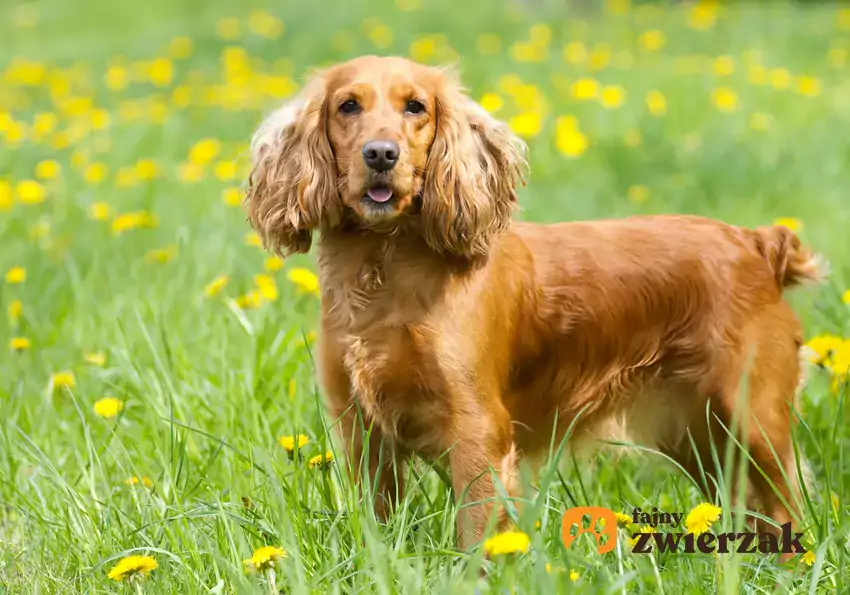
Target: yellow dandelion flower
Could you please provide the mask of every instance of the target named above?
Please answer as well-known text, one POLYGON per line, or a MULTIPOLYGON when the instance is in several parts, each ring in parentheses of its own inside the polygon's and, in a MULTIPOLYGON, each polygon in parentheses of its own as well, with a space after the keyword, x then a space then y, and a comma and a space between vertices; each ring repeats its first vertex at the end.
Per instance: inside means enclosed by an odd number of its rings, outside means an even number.
POLYGON ((606 86, 602 89, 599 100, 602 106, 607 109, 616 109, 624 104, 626 97, 625 89, 616 85, 606 86))
POLYGON ((93 406, 93 411, 98 415, 106 419, 109 419, 117 416, 124 409, 124 403, 120 400, 114 397, 105 397, 95 402, 93 406))
POLYGON ((88 152, 80 149, 77 149, 72 153, 70 161, 72 166, 77 169, 81 169, 88 163, 89 159, 88 152))
POLYGON ((254 281, 263 299, 269 301, 273 301, 279 298, 279 294, 276 282, 273 276, 265 274, 259 274, 254 277, 254 281))
POLYGON ((187 163, 179 164, 178 171, 178 176, 181 181, 187 183, 192 183, 200 181, 204 178, 204 168, 201 164, 187 163))
POLYGON ((334 456, 332 451, 326 451, 325 453, 317 455, 313 457, 308 460, 308 467, 316 469, 322 469, 328 467, 334 460, 334 456))
POLYGON ((243 195, 241 188, 231 187, 223 190, 222 193, 222 200, 226 205, 231 206, 238 206, 242 203, 243 195))
POLYGON ((712 64, 712 71, 718 76, 727 76, 733 73, 735 69, 735 60, 730 56, 724 55, 716 58, 712 64))
POLYGON ((243 561, 247 571, 254 570, 258 572, 262 572, 271 568, 276 564, 278 560, 284 559, 288 556, 287 552, 282 548, 274 546, 264 546, 255 550, 250 558, 243 561))
POLYGON ((193 42, 191 38, 183 36, 174 38, 168 43, 167 52, 170 57, 174 59, 185 59, 191 56, 193 49, 193 42))
POLYGON ((667 104, 665 96, 659 90, 653 90, 648 93, 645 99, 647 107, 652 115, 658 117, 665 115, 667 111, 667 104))
POLYGON ((556 122, 556 147, 560 153, 568 157, 578 157, 585 153, 589 145, 587 137, 579 130, 577 120, 571 116, 561 116, 556 122))
POLYGON ((16 299, 11 302, 7 308, 8 315, 14 325, 18 321, 22 314, 23 307, 21 301, 16 299))
POLYGON ((789 229, 794 232, 799 232, 803 228, 803 224, 801 220, 796 218, 786 217, 778 218, 773 221, 773 224, 779 226, 783 226, 789 229))
POLYGON ((583 62, 587 59, 588 52, 584 44, 579 41, 574 41, 565 45, 563 52, 563 56, 566 61, 573 64, 579 64, 583 62))
POLYGON ((176 245, 171 245, 160 249, 155 249, 148 251, 145 258, 147 263, 158 263, 163 264, 172 260, 177 256, 178 248, 176 245))
POLYGON ((140 478, 136 476, 133 476, 127 479, 126 479, 124 483, 129 486, 139 485, 140 484, 146 487, 151 487, 153 484, 152 480, 147 476, 143 476, 140 478))
POLYGON ((256 309, 262 305, 262 295, 258 289, 238 297, 235 302, 238 307, 242 309, 256 309))
POLYGON ((504 532, 495 535, 484 542, 484 552, 489 557, 508 554, 525 553, 530 549, 530 539, 528 535, 522 532, 504 532))
POLYGON ((842 381, 850 374, 850 340, 845 340, 840 347, 838 347, 832 355, 831 360, 828 365, 833 374, 842 381))
POLYGON ((709 503, 701 503, 692 509, 688 514, 685 520, 685 526, 689 532, 698 535, 707 531, 713 523, 719 519, 722 512, 721 508, 709 503))
MULTIPOLYGON (((642 525, 633 531, 633 533, 656 533, 656 529, 648 525, 642 525)), ((638 542, 638 538, 631 538, 631 536, 628 540, 629 545, 633 548, 638 542)))
POLYGON ((808 566, 812 567, 816 559, 816 555, 814 551, 810 550, 806 552, 801 556, 801 561, 808 566))
POLYGON ((574 82, 571 87, 571 93, 574 98, 581 100, 587 100, 594 99, 599 95, 600 89, 600 85, 596 80, 588 78, 583 78, 574 82))
POLYGON ((221 19, 216 23, 215 30, 217 35, 227 41, 233 41, 237 39, 241 36, 241 25, 238 19, 231 17, 221 19))
POLYGON ((111 212, 111 208, 109 204, 104 202, 95 202, 88 207, 88 215, 92 220, 101 221, 109 219, 111 212))
POLYGON ((738 109, 738 98, 736 93, 730 88, 726 87, 722 87, 712 91, 712 102, 719 111, 726 112, 732 112, 738 109))
POLYGON ((112 221, 112 231, 117 235, 130 230, 141 228, 153 228, 157 226, 157 220, 156 216, 145 211, 138 211, 119 215, 112 221))
POLYGON ((494 113, 500 110, 504 104, 503 99, 497 93, 485 93, 481 98, 479 102, 482 108, 490 113, 494 113))
POLYGON ((92 129, 97 130, 102 130, 107 128, 111 121, 111 117, 107 111, 103 109, 95 109, 88 115, 91 123, 92 129))
POLYGON ((29 349, 31 345, 31 341, 27 338, 23 337, 13 337, 10 341, 10 346, 11 350, 20 352, 25 351, 29 349))
POLYGON ((151 61, 147 64, 146 73, 147 78, 154 86, 161 87, 165 87, 171 84, 174 74, 174 70, 172 62, 168 58, 160 57, 151 61))
POLYGON ((238 172, 235 163, 231 161, 222 161, 215 164, 213 172, 217 178, 222 181, 229 181, 235 178, 238 172))
POLYGON ((591 53, 588 60, 588 65, 591 70, 597 71, 605 69, 608 65, 610 63, 612 54, 610 47, 606 44, 599 44, 591 53))
POLYGON ((846 290, 848 291, 845 291, 842 297, 842 301, 847 304, 850 304, 850 290, 846 290))
POLYGON ((547 46, 551 43, 552 37, 552 29, 547 23, 536 23, 530 28, 529 37, 532 44, 539 46, 547 46))
POLYGON ((5 275, 5 279, 6 283, 11 284, 19 284, 25 281, 27 276, 26 271, 23 267, 16 266, 7 270, 5 275))
POLYGON ((513 98, 517 106, 523 110, 532 111, 538 111, 542 112, 545 108, 545 102, 542 94, 540 90, 537 86, 529 84, 520 84, 512 89, 513 98))
POLYGON ((519 136, 525 138, 534 138, 541 132, 542 126, 542 115, 536 111, 527 111, 510 118, 508 124, 513 131, 519 136))
POLYGON ((99 185, 108 174, 108 168, 104 163, 96 162, 86 166, 83 173, 83 177, 86 182, 91 185, 99 185))
POLYGON ((219 153, 221 148, 221 144, 219 140, 214 138, 206 138, 197 142, 189 151, 189 161, 194 164, 203 165, 210 163, 219 153))
POLYGON ((49 180, 54 179, 60 175, 61 171, 61 165, 54 160, 42 160, 36 165, 35 172, 36 177, 45 180, 49 180))
POLYGON ((54 373, 51 378, 51 382, 55 390, 56 389, 66 388, 73 389, 76 385, 75 375, 69 371, 54 373))
POLYGON ((317 275, 308 269, 302 268, 293 268, 288 271, 287 278, 304 292, 318 294, 319 292, 319 281, 317 275))
POLYGON ((207 298, 212 297, 216 295, 222 291, 229 281, 229 277, 226 275, 220 275, 207 284, 204 289, 204 294, 207 298))
POLYGON ((829 334, 822 334, 812 338, 806 345, 811 355, 810 362, 820 365, 825 364, 834 353, 843 347, 844 340, 840 337, 829 334))
POLYGON ((35 136, 40 139, 43 138, 54 130, 58 122, 58 118, 55 113, 43 112, 35 115, 33 119, 32 130, 35 136))
POLYGON ((382 24, 378 24, 372 28, 368 35, 369 39, 374 46, 378 48, 385 48, 389 47, 395 37, 392 30, 389 26, 382 24))
POLYGON ((171 100, 174 105, 179 108, 184 108, 190 105, 192 98, 192 92, 190 88, 184 85, 183 86, 179 86, 173 89, 171 96, 171 100))
POLYGON ((290 400, 294 399, 297 389, 297 385, 294 378, 291 378, 288 383, 288 387, 287 392, 290 400))
POLYGON ((281 36, 284 32, 284 25, 283 21, 267 12, 260 10, 255 10, 249 13, 248 20, 248 28, 253 34, 270 39, 275 39, 281 36))
POLYGON ((569 573, 569 580, 572 582, 577 582, 580 578, 580 573, 574 569, 571 569, 569 573))
POLYGON ((39 204, 45 201, 46 193, 45 188, 38 182, 31 180, 23 180, 18 183, 16 189, 18 200, 24 204, 39 204))
POLYGON ((245 234, 244 239, 245 245, 253 247, 262 247, 263 244, 261 239, 257 233, 252 231, 245 234))
POLYGON ((488 55, 490 56, 499 54, 501 50, 501 38, 497 35, 493 33, 480 34, 477 39, 476 46, 479 53, 483 55, 488 55))
POLYGON ((151 180, 155 178, 159 175, 159 167, 156 161, 149 159, 139 159, 134 166, 134 172, 137 178, 141 180, 151 180))
POLYGON ((638 204, 646 203, 650 196, 650 189, 644 185, 637 184, 629 187, 627 193, 628 200, 633 203, 638 204))
POLYGON ((758 86, 763 86, 768 84, 769 80, 769 73, 767 68, 760 64, 753 64, 748 66, 748 81, 752 84, 758 86))
POLYGON ((84 354, 83 358, 85 362, 95 366, 102 367, 106 364, 106 355, 102 353, 95 352, 91 353, 84 354))
POLYGON ((812 97, 819 95, 822 89, 822 83, 818 78, 810 76, 801 76, 797 78, 797 83, 796 90, 802 95, 812 97))
POLYGON ((639 44, 649 51, 656 51, 665 45, 666 41, 666 37, 662 31, 656 29, 647 31, 642 34, 639 39, 639 44))
POLYGON ((282 269, 284 265, 284 261, 280 258, 276 256, 272 256, 265 259, 264 264, 264 270, 270 273, 278 271, 282 269))
POLYGON ((130 77, 127 69, 122 66, 114 65, 107 69, 104 75, 104 81, 106 85, 110 90, 117 91, 123 90, 128 87, 130 77))
POLYGON ((623 15, 628 13, 629 11, 631 0, 605 0, 605 4, 604 4, 606 12, 615 15, 623 15))
POLYGON ((522 63, 535 62, 543 62, 547 57, 546 48, 542 48, 532 43, 524 42, 518 42, 511 45, 510 52, 511 57, 514 61, 522 63))
POLYGON ((116 186, 120 188, 127 188, 136 185, 138 179, 134 168, 130 167, 121 167, 116 174, 116 186))
POLYGON ((294 436, 283 436, 278 439, 278 442, 286 451, 291 453, 304 447, 310 442, 310 438, 306 435, 301 434, 294 436))
POLYGON ((698 30, 707 30, 713 27, 716 21, 717 15, 717 3, 697 2, 690 11, 688 25, 692 28, 698 30))
POLYGON ((617 520, 617 525, 624 527, 628 527, 632 522, 632 517, 623 513, 615 512, 615 516, 617 520))
POLYGON ((773 68, 769 74, 770 83, 776 90, 782 90, 786 89, 790 86, 792 79, 791 73, 786 68, 773 68))
POLYGON ((143 578, 158 567, 156 559, 150 556, 143 556, 133 555, 122 559, 110 570, 107 577, 116 581, 121 581, 125 579, 138 579, 143 578))

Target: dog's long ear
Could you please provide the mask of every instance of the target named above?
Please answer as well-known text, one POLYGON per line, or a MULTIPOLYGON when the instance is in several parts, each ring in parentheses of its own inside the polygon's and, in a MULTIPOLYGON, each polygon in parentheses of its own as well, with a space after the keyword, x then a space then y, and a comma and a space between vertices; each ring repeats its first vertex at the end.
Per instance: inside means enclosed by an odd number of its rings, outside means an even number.
POLYGON ((336 166, 326 132, 326 108, 324 76, 318 73, 307 85, 296 98, 268 116, 255 133, 251 144, 252 166, 245 203, 250 221, 267 248, 282 255, 307 252, 311 246, 312 230, 336 226, 339 221, 342 207, 337 188, 336 166))
POLYGON ((444 84, 437 96, 436 106, 437 128, 426 166, 422 205, 423 236, 434 251, 454 254, 470 258, 487 254, 493 238, 507 228, 516 200, 516 185, 524 182, 526 145, 504 124, 494 119, 480 106, 466 95, 453 72, 446 72, 443 79, 444 84))

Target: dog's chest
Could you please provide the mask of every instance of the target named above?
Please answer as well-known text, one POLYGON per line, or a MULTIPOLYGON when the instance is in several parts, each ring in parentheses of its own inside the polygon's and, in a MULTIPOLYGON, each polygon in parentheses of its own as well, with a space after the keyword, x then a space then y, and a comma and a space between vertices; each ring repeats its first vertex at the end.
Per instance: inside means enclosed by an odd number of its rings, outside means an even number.
POLYGON ((428 333, 415 327, 387 328, 386 330, 364 336, 350 337, 346 345, 344 363, 355 395, 365 415, 379 426, 385 436, 405 447, 426 454, 437 453, 444 445, 436 443, 434 427, 448 427, 450 412, 446 398, 444 373, 439 367, 428 333))

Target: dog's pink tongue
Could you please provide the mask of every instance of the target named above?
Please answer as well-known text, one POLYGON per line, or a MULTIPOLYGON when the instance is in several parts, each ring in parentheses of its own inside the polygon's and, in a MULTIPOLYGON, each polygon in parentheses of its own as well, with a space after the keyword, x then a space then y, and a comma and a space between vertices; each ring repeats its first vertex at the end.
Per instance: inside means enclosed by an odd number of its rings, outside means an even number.
POLYGON ((383 203, 389 200, 392 196, 392 191, 388 188, 373 188, 368 190, 367 194, 369 198, 377 202, 383 203))

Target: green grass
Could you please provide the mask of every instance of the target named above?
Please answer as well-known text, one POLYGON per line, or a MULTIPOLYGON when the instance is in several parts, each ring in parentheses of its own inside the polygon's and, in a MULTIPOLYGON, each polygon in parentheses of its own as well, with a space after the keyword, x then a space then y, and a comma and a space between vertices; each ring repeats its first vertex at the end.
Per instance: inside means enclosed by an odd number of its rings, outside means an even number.
MULTIPOLYGON (((243 34, 237 42, 255 59, 254 74, 273 67, 299 85, 308 68, 369 52, 408 54, 412 40, 440 32, 452 46, 474 97, 496 91, 506 103, 498 115, 508 120, 522 111, 498 83, 501 76, 513 72, 543 96, 541 133, 529 140, 533 176, 521 195, 524 220, 549 221, 663 212, 699 213, 746 225, 768 224, 778 217, 799 218, 804 239, 832 261, 832 282, 792 295, 809 337, 823 332, 850 337, 850 308, 840 299, 850 280, 849 61, 838 63, 850 40, 833 6, 783 5, 727 8, 708 31, 690 29, 688 7, 640 9, 609 15, 589 1, 567 10, 558 3, 423 2, 429 7, 408 13, 387 2, 265 4, 286 23, 284 36, 270 40, 246 31, 249 8, 226 2, 143 3, 42 1, 37 3, 34 27, 19 26, 26 13, 5 5, 0 13, 0 66, 22 56, 44 63, 51 74, 74 66, 70 97, 88 97, 111 115, 107 129, 83 132, 59 150, 30 130, 34 113, 56 112, 59 130, 77 130, 91 110, 75 115, 55 103, 46 84, 28 87, 0 76, 0 273, 18 265, 27 271, 24 284, 0 284, 0 305, 22 302, 21 318, 6 317, 0 331, 0 593, 119 593, 129 588, 105 577, 118 558, 129 553, 153 554, 161 565, 143 585, 147 593, 269 592, 262 579, 244 572, 242 562, 258 545, 282 545, 289 553, 276 578, 283 592, 588 592, 633 593, 846 592, 850 486, 848 415, 825 370, 816 371, 802 398, 803 420, 795 441, 813 465, 814 488, 804 521, 819 554, 815 566, 782 566, 767 556, 632 555, 623 548, 599 557, 585 540, 566 550, 560 541, 560 516, 575 504, 686 511, 705 499, 692 482, 656 454, 603 455, 590 462, 558 455, 557 447, 523 497, 528 505, 517 524, 532 536, 530 553, 495 563, 455 547, 453 495, 436 472, 420 461, 411 470, 414 487, 386 526, 379 523, 350 487, 339 462, 322 472, 290 459, 276 441, 281 435, 309 434, 308 457, 332 447, 305 335, 316 328, 318 299, 300 292, 285 276, 294 267, 312 267, 310 257, 293 258, 276 274, 280 298, 244 313, 228 301, 250 290, 267 256, 243 239, 249 229, 242 210, 222 203, 222 190, 243 181, 221 182, 206 165, 201 181, 185 182, 177 174, 191 147, 204 137, 221 140, 220 160, 245 162, 245 145, 263 112, 281 103, 250 81, 246 105, 233 110, 210 105, 196 92, 186 107, 175 106, 171 90, 201 77, 198 89, 220 83, 223 42, 214 32, 220 17, 238 17, 243 34), (160 89, 142 81, 116 93, 105 87, 103 73, 119 55, 128 63, 162 56, 171 38, 186 35, 195 41, 192 56, 174 62, 174 82, 160 89), (573 82, 583 76, 626 89, 626 102, 615 111, 571 97, 557 77, 573 82), (40 205, 3 200, 45 158, 63 166, 40 205), (109 221, 94 221, 86 213, 96 201, 110 204, 113 214, 147 210, 157 215, 158 226, 114 235, 109 221), (556 117, 574 115, 590 144, 584 155, 569 159, 556 149, 556 117), (509 47, 543 22, 552 30, 543 61, 516 62, 509 47), (161 172, 157 179, 120 187, 115 175, 141 158, 155 159, 161 172), (563 46, 578 39, 598 61, 608 50, 612 61, 601 70, 563 60, 563 46), (162 122, 126 118, 127 101, 155 97, 166 107, 162 122), (788 90, 752 82, 754 63, 792 73, 788 90), (126 404, 118 419, 101 419, 92 410, 95 401, 110 394, 126 404), (385 47, 375 48, 362 22, 376 16, 392 34, 385 47), (712 91, 723 86, 735 91, 738 109, 726 114, 712 105, 712 91), (98 186, 85 182, 81 170, 90 162, 104 162, 110 172, 98 186), (655 52, 642 48, 639 35, 652 28, 664 32, 666 43, 655 52), (502 44, 496 55, 481 55, 476 41, 481 33, 496 33, 502 44), (653 89, 665 94, 666 115, 650 115, 643 98, 653 89), (50 391, 51 374, 67 370, 76 374, 74 388, 50 391), (823 87, 812 97, 797 92, 797 75, 817 77, 823 87), (205 285, 221 274, 231 279, 221 295, 204 298, 205 285), (148 251, 175 245, 178 254, 166 263, 149 262, 148 251), (734 59, 734 72, 718 75, 711 65, 722 54, 734 59), (5 349, 13 337, 29 338, 32 347, 17 354, 5 349), (85 353, 106 353, 104 367, 85 363, 85 353), (150 477, 151 487, 125 485, 130 476, 150 477), (698 57, 692 74, 680 71, 685 56, 698 57), (629 201, 635 186, 646 186, 644 202, 629 201), (752 114, 769 122, 766 130, 751 129, 752 114)), ((724 494, 722 528, 734 525, 724 494)))

